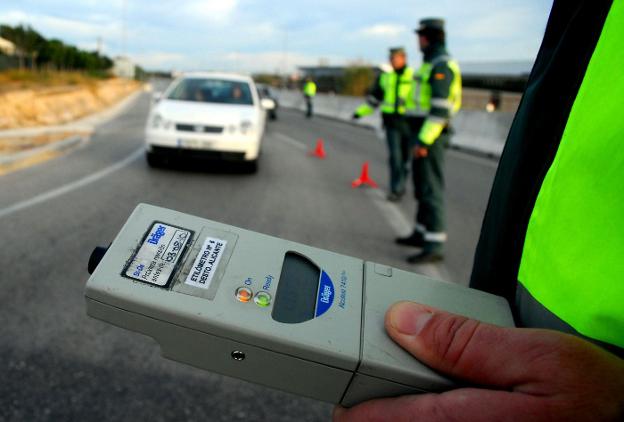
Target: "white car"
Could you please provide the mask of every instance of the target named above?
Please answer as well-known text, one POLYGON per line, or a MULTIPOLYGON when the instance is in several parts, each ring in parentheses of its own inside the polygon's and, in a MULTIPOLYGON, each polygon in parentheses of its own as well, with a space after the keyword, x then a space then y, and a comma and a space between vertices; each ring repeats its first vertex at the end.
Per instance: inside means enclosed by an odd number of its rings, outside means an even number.
POLYGON ((174 81, 162 95, 155 94, 155 102, 150 112, 146 127, 146 157, 150 166, 160 165, 166 157, 183 157, 204 159, 213 159, 243 162, 249 171, 256 171, 266 120, 266 109, 273 105, 260 99, 253 81, 250 77, 237 75, 201 72, 185 74, 174 81))

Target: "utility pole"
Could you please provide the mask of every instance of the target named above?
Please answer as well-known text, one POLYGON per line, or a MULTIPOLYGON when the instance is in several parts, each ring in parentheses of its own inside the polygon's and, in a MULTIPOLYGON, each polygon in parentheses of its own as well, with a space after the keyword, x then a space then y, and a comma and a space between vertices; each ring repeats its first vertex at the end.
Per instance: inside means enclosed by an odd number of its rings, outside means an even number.
POLYGON ((122 0, 122 20, 121 25, 122 23, 121 32, 121 55, 126 58, 127 55, 127 30, 126 26, 127 12, 127 0, 122 0))
POLYGON ((283 52, 283 58, 282 62, 283 68, 283 75, 279 75, 286 79, 286 85, 288 82, 289 77, 288 62, 288 31, 285 31, 284 35, 283 52))

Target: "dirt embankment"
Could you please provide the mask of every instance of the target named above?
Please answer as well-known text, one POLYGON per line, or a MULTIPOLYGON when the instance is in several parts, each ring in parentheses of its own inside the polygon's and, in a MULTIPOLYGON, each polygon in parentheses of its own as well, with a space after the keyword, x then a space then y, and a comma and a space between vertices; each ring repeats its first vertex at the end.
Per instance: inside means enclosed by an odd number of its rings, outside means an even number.
POLYGON ((12 91, 0 93, 0 129, 10 129, 24 127, 51 125, 57 125, 69 122, 99 111, 120 100, 139 88, 141 84, 133 80, 115 79, 108 79, 87 84, 74 86, 12 90, 12 91))

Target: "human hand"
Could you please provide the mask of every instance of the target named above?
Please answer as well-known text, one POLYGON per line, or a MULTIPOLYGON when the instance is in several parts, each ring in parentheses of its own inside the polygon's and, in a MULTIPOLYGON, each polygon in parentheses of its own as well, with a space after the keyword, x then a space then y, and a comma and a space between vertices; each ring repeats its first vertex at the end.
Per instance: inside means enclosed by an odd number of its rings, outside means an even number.
POLYGON ((352 120, 356 120, 360 119, 361 116, 357 113, 353 113, 352 118, 352 120))
POLYGON ((579 421, 624 421, 624 361, 596 346, 577 337, 555 331, 538 329, 502 328, 410 302, 401 302, 392 306, 386 313, 385 326, 390 337, 420 361, 441 372, 459 380, 477 385, 469 388, 462 388, 438 394, 424 394, 372 400, 348 409, 336 407, 333 417, 335 422, 362 421, 540 421, 544 420, 579 421))
POLYGON ((418 146, 420 145, 416 146, 415 146, 413 150, 413 154, 416 159, 428 157, 428 150, 426 147, 418 146))

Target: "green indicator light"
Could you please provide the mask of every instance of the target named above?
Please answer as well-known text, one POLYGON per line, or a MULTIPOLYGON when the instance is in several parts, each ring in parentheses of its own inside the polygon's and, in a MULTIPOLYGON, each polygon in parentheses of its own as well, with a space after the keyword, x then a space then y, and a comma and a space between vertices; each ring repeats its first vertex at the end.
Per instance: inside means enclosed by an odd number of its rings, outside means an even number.
POLYGON ((261 307, 268 307, 271 302, 271 297, 268 293, 264 292, 259 292, 255 295, 254 300, 257 305, 261 307))

